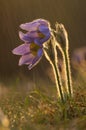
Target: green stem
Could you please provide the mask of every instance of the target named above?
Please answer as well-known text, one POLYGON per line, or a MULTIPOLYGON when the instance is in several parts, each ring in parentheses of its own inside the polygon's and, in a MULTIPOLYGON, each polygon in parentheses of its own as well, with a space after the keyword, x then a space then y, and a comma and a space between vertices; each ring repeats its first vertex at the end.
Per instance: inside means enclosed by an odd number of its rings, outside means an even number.
POLYGON ((59 75, 57 66, 54 64, 53 63, 53 67, 55 78, 57 90, 59 92, 59 96, 60 96, 62 102, 64 103, 64 98, 63 93, 62 86, 59 75))
POLYGON ((46 58, 49 62, 51 65, 52 66, 55 77, 56 86, 59 98, 61 99, 62 103, 64 103, 64 95, 63 90, 62 86, 63 88, 62 84, 59 71, 57 61, 58 60, 56 46, 56 42, 54 38, 54 36, 51 42, 52 46, 52 47, 54 54, 54 59, 51 59, 51 58, 48 53, 52 53, 47 51, 49 51, 48 48, 47 50, 45 46, 44 53, 46 58))
POLYGON ((64 49, 64 59, 66 72, 66 83, 67 87, 70 97, 74 96, 71 94, 73 94, 72 91, 72 84, 71 77, 70 64, 69 57, 68 50, 65 51, 64 49))
POLYGON ((66 86, 66 90, 68 94, 68 96, 69 94, 71 98, 73 96, 72 87, 72 81, 71 76, 70 63, 68 51, 68 43, 66 49, 62 49, 62 48, 58 43, 58 41, 56 44, 59 49, 61 52, 63 57, 64 65, 65 69, 64 67, 65 73, 65 78, 66 86))
POLYGON ((62 48, 60 44, 57 42, 56 43, 57 46, 61 52, 63 57, 64 65, 65 75, 66 89, 68 96, 72 97, 73 96, 72 87, 71 73, 70 66, 69 54, 68 49, 69 51, 69 44, 67 31, 65 30, 64 25, 60 24, 58 24, 57 26, 57 30, 58 29, 60 30, 56 33, 60 33, 60 34, 63 39, 63 44, 65 44, 65 48, 62 48))
POLYGON ((59 90, 61 100, 62 100, 63 103, 64 101, 64 97, 63 88, 61 80, 61 78, 58 66, 58 60, 57 53, 56 44, 56 40, 54 36, 53 35, 53 39, 52 44, 54 41, 54 44, 52 45, 53 47, 55 59, 54 58, 55 62, 54 64, 53 62, 53 64, 55 71, 54 70, 56 82, 57 89, 59 89, 58 92, 59 90), (57 85, 58 85, 58 86, 57 87, 57 85))

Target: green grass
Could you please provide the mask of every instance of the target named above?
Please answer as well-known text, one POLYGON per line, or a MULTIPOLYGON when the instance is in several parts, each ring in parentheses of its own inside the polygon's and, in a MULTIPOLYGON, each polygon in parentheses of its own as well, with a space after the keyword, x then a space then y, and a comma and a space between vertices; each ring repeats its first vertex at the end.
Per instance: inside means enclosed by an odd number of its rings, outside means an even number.
MULTIPOLYGON (((73 82, 74 96, 74 98, 72 99, 67 101, 64 105, 59 101, 57 99, 56 90, 55 85, 50 83, 50 84, 45 82, 45 83, 40 79, 38 84, 40 85, 37 87, 33 82, 32 86, 36 86, 29 90, 21 88, 21 87, 25 87, 27 83, 19 84, 20 83, 19 79, 18 81, 19 82, 14 85, 10 84, 10 87, 8 88, 9 92, 4 96, 0 98, 0 107, 4 113, 6 116, 7 114, 10 124, 9 129, 12 130, 45 130, 49 129, 54 130, 74 130, 85 130, 86 126, 86 90, 85 85, 86 87, 86 81, 84 77, 79 76, 79 73, 76 78, 73 82), (20 87, 17 86, 19 85, 20 87), (14 88, 15 86, 15 90, 14 88)), ((6 129, 7 128, 3 129, 6 130, 6 129)))

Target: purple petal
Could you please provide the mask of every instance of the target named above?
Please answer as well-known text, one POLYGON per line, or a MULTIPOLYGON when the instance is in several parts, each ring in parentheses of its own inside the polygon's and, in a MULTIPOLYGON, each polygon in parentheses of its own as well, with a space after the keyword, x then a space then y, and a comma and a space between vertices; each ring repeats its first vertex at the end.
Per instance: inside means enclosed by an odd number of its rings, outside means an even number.
POLYGON ((20 39, 24 41, 24 42, 28 42, 29 43, 33 41, 31 38, 32 37, 29 37, 28 33, 24 34, 24 33, 20 31, 19 34, 20 39))
POLYGON ((40 38, 39 33, 36 31, 29 32, 25 34, 20 31, 19 34, 20 39, 26 42, 30 43, 34 41, 34 39, 40 38))
POLYGON ((21 24, 20 27, 21 28, 25 30, 30 32, 31 31, 36 31, 37 30, 39 25, 41 24, 45 24, 43 25, 48 26, 49 24, 50 23, 46 20, 42 19, 37 19, 33 21, 28 23, 21 24))
POLYGON ((21 28, 25 30, 30 32, 31 31, 36 31, 38 27, 40 24, 41 23, 35 23, 37 22, 33 23, 31 22, 29 23, 21 24, 20 27, 21 28))
POLYGON ((39 41, 42 43, 46 42, 50 37, 50 33, 48 33, 47 36, 46 36, 42 39, 39 41))
POLYGON ((36 31, 32 31, 28 33, 27 33, 29 37, 34 38, 38 38, 39 36, 38 32, 36 31))
POLYGON ((36 57, 33 59, 33 63, 31 63, 28 67, 29 71, 30 70, 35 66, 38 64, 41 59, 41 57, 36 57))
POLYGON ((24 64, 31 64, 35 56, 30 53, 30 54, 22 56, 19 61, 19 64, 20 66, 24 64))
POLYGON ((44 46, 42 44, 47 41, 50 37, 50 33, 49 33, 43 38, 38 38, 34 39, 34 42, 40 46, 44 46))
POLYGON ((40 25, 39 27, 39 31, 45 35, 49 34, 50 32, 50 31, 48 27, 44 25, 40 25))
POLYGON ((47 20, 41 19, 37 19, 33 21, 36 22, 37 22, 46 26, 49 26, 49 22, 47 20))
POLYGON ((37 53, 38 57, 41 57, 43 54, 43 50, 41 49, 39 49, 37 53))
POLYGON ((44 46, 41 44, 44 43, 40 41, 40 38, 35 38, 34 41, 34 43, 40 46, 40 47, 44 46))
POLYGON ((30 44, 23 44, 19 46, 14 49, 13 49, 12 53, 18 55, 23 55, 29 53, 30 53, 30 44))
POLYGON ((41 49, 39 49, 37 55, 33 60, 31 64, 28 66, 29 70, 30 70, 35 66, 38 64, 41 59, 43 54, 43 50, 41 49))

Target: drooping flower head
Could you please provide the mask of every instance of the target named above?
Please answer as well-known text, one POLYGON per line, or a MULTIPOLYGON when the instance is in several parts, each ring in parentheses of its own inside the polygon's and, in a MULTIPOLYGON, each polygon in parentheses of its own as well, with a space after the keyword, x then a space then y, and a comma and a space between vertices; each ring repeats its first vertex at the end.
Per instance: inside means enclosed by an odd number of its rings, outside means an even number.
POLYGON ((21 55, 21 57, 19 61, 19 65, 23 65, 24 64, 29 65, 28 68, 30 69, 36 65, 39 61, 41 58, 43 54, 43 43, 47 41, 50 37, 51 36, 50 29, 50 25, 48 21, 43 19, 39 19, 35 20, 31 22, 23 24, 20 25, 20 28, 28 32, 24 33, 20 31, 19 34, 20 39, 24 41, 24 44, 21 45, 17 47, 12 51, 14 53, 12 54, 21 55))

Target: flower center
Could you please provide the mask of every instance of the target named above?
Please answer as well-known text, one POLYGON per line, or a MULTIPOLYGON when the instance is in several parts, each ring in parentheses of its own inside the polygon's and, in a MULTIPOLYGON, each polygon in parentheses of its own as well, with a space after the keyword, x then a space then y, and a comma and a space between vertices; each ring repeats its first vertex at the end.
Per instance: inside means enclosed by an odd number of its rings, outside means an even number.
POLYGON ((36 45, 38 44, 32 43, 30 45, 30 50, 33 55, 36 56, 38 51, 40 48, 40 46, 36 45))
POLYGON ((38 30, 38 35, 40 38, 44 38, 46 36, 38 30))
POLYGON ((46 36, 38 30, 37 31, 39 39, 40 38, 44 38, 46 36))

